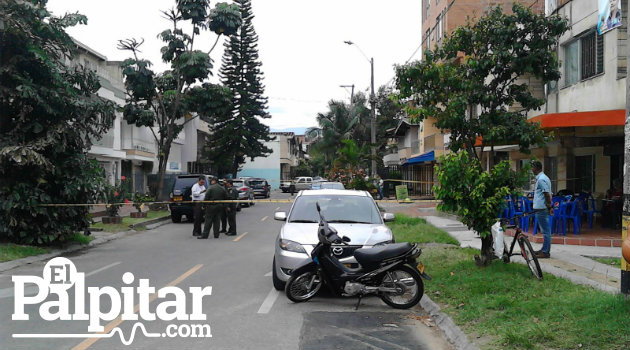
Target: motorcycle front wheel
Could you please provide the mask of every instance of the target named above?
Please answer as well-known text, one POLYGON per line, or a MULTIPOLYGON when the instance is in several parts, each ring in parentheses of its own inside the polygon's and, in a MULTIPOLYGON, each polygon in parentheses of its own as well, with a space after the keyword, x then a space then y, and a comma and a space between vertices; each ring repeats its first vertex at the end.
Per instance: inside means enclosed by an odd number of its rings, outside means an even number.
POLYGON ((322 285, 322 281, 316 270, 301 273, 300 275, 292 275, 286 284, 285 291, 288 298, 295 303, 307 301, 316 295, 322 285))
POLYGON ((406 265, 401 265, 386 273, 381 283, 381 287, 398 289, 396 292, 381 292, 380 297, 386 304, 394 308, 401 309, 407 309, 416 305, 420 300, 424 293, 424 284, 418 271, 406 265))

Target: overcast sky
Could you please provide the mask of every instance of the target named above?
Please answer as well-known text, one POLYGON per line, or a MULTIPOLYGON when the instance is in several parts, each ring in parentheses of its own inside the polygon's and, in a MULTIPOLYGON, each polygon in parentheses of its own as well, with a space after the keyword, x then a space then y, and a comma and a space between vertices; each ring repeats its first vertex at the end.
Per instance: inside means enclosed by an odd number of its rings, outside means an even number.
MULTIPOLYGON (((351 92, 338 86, 355 84, 355 91, 368 91, 370 82, 370 64, 357 48, 344 44, 343 40, 350 40, 357 44, 368 57, 375 57, 375 87, 388 83, 394 75, 393 65, 405 63, 421 43, 421 0, 376 1, 372 0, 253 0, 254 27, 259 37, 258 47, 264 75, 265 92, 269 100, 269 112, 273 118, 264 122, 274 129, 315 126, 317 113, 325 111, 329 99, 349 99, 351 92)), ((88 17, 88 24, 70 29, 70 34, 83 43, 104 55, 110 60, 121 60, 128 57, 128 53, 116 49, 117 40, 131 37, 144 38, 143 57, 152 61, 157 72, 167 68, 161 61, 159 50, 163 43, 155 36, 170 25, 159 12, 174 6, 175 0, 119 0, 99 1, 77 0, 49 0, 48 9, 56 15, 77 11, 88 17)), ((209 50, 216 37, 212 34, 207 34, 196 40, 196 48, 209 50)), ((214 73, 218 74, 221 61, 222 45, 218 45, 211 55, 215 62, 214 73)), ((419 51, 412 59, 420 58, 419 51)))

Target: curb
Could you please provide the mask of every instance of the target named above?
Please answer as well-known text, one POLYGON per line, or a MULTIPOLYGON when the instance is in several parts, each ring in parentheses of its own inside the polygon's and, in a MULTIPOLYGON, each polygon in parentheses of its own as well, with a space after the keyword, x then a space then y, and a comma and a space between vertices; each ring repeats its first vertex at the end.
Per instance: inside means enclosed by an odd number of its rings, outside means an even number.
POLYGON ((458 350, 479 350, 479 348, 469 341, 467 336, 463 332, 454 322, 450 317, 444 313, 440 312, 440 307, 434 302, 430 298, 427 294, 424 294, 420 302, 420 306, 429 313, 431 317, 435 322, 439 329, 443 331, 448 341, 458 350))
POLYGON ((2 272, 26 265, 41 261, 48 260, 61 255, 86 249, 100 245, 115 239, 121 238, 138 232, 133 229, 139 227, 145 227, 148 229, 153 229, 163 225, 167 224, 167 220, 170 220, 170 215, 164 217, 151 220, 133 225, 134 226, 131 230, 117 233, 104 237, 97 238, 84 245, 75 244, 64 249, 56 249, 51 252, 50 253, 27 257, 6 262, 0 263, 0 272, 2 272))

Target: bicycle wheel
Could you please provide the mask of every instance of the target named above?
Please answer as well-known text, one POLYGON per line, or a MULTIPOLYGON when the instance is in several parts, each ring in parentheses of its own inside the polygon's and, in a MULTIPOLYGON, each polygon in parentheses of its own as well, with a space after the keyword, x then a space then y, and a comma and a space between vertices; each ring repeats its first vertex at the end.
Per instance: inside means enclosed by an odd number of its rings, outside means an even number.
POLYGON ((519 236, 518 241, 521 251, 521 253, 533 276, 540 280, 543 278, 542 271, 539 264, 538 260, 535 255, 535 253, 529 241, 525 236, 519 236))

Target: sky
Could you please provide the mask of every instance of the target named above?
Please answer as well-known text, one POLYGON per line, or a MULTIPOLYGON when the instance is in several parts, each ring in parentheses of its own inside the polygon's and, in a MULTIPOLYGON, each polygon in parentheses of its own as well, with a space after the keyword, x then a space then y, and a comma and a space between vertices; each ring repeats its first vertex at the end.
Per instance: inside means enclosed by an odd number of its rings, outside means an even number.
MULTIPOLYGON (((376 1, 372 0, 253 0, 254 27, 259 37, 258 47, 264 75, 265 95, 269 98, 268 112, 273 116, 263 122, 275 130, 316 126, 316 114, 327 111, 327 102, 332 99, 350 99, 350 89, 339 86, 355 84, 355 91, 370 91, 370 65, 367 58, 374 57, 375 89, 392 81, 395 65, 420 58, 419 46, 421 42, 421 0, 376 1), (343 43, 347 40, 354 42, 353 47, 343 43)), ((130 53, 116 49, 118 39, 143 38, 142 57, 153 62, 155 71, 160 72, 168 67, 160 59, 160 49, 163 44, 156 35, 171 26, 162 16, 161 11, 174 7, 175 0, 117 0, 101 1, 79 0, 49 0, 48 9, 55 15, 78 12, 88 17, 87 25, 70 28, 68 33, 81 42, 112 60, 124 60, 130 53)), ((195 48, 209 50, 217 37, 212 33, 206 33, 195 40, 195 48)), ((214 79, 216 83, 223 52, 222 39, 210 56, 214 61, 214 79)))

